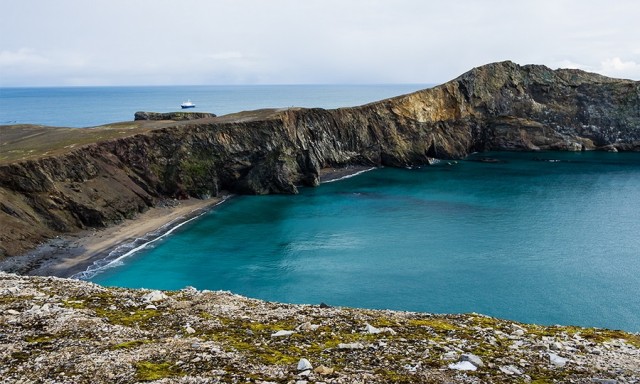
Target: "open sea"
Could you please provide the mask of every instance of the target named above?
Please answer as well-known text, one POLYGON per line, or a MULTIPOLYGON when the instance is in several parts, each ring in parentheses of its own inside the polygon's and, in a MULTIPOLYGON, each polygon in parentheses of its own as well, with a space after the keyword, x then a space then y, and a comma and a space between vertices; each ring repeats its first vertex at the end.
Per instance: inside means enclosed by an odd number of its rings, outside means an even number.
MULTIPOLYGON (((593 326, 640 332, 640 153, 561 152, 476 154, 465 160, 412 169, 381 168, 314 188, 304 188, 295 196, 236 196, 118 262, 98 270, 90 280, 103 285, 171 289, 193 286, 199 289, 228 290, 243 295, 273 301, 445 313, 475 312, 529 323, 593 326), (488 155, 501 161, 493 163, 472 161, 488 155)), ((131 119, 135 110, 168 111, 188 98, 207 111, 221 114, 247 109, 296 105, 330 107, 356 105, 426 87, 423 86, 262 86, 258 87, 160 87, 8 90, 17 98, 48 100, 41 108, 51 110, 52 117, 40 110, 31 121, 27 111, 16 113, 22 106, 2 89, 2 122, 14 121, 79 127, 131 119), (57 110, 66 108, 65 103, 76 104, 68 121, 57 110), (101 104, 113 114, 102 111, 101 104)))

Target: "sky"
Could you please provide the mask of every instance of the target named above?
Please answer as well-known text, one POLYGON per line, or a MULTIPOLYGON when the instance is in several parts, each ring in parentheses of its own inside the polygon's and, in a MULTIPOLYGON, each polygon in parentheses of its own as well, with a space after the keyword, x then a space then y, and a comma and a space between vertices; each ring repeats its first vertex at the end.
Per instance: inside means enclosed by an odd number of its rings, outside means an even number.
POLYGON ((542 64, 554 68, 577 68, 614 77, 640 80, 640 0, 385 0, 90 0, 0 0, 0 86, 178 85, 257 84, 378 84, 397 83, 430 84, 446 82, 476 66, 510 59, 519 64, 542 64))

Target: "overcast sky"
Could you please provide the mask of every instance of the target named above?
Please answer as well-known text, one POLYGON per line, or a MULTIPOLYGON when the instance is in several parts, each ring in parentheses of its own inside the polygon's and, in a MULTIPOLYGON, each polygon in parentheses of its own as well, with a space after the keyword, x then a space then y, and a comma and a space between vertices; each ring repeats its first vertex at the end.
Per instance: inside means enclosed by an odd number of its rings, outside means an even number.
POLYGON ((0 86, 232 84, 442 83, 476 66, 496 61, 511 60, 521 64, 543 64, 553 68, 564 67, 579 68, 611 76, 640 80, 640 1, 634 0, 507 0, 368 0, 48 0, 0 0, 0 86))

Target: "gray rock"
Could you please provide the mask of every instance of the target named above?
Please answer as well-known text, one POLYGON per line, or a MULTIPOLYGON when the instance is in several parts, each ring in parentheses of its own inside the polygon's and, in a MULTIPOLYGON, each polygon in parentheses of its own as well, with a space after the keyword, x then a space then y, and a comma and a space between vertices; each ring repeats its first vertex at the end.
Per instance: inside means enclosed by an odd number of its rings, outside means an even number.
POLYGON ((479 356, 469 353, 461 354, 460 361, 466 361, 470 362, 479 368, 484 366, 484 364, 482 360, 479 356))
POLYGON ((564 367, 569 360, 558 355, 554 353, 549 353, 548 355, 551 364, 559 368, 564 367))
POLYGON ((276 332, 272 334, 271 333, 271 337, 280 337, 289 336, 295 333, 294 331, 284 330, 280 330, 276 332))
POLYGON ((460 361, 456 363, 452 363, 448 365, 448 368, 453 370, 468 371, 475 371, 478 369, 475 365, 468 361, 460 361))
POLYGON ((300 371, 305 371, 313 369, 313 367, 309 360, 305 359, 306 358, 301 358, 298 363, 297 366, 297 370, 300 371))
POLYGON ((168 298, 168 296, 162 292, 158 290, 150 292, 142 297, 142 300, 148 302, 157 302, 162 301, 168 298))
POLYGON ((592 383, 601 384, 618 384, 618 381, 614 379, 607 379, 597 378, 593 378, 591 379, 592 383))
POLYGON ((365 348, 364 345, 358 342, 354 342, 356 343, 342 343, 338 344, 338 349, 348 349, 352 350, 359 349, 363 349, 365 348))
POLYGON ((523 373, 521 370, 513 365, 508 365, 506 366, 500 366, 499 369, 502 372, 508 375, 522 375, 523 373))

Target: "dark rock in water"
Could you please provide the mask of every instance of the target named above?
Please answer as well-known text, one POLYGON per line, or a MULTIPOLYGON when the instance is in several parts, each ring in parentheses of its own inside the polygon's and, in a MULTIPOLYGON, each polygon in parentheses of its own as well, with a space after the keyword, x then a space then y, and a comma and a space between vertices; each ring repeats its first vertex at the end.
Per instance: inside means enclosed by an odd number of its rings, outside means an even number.
POLYGON ((471 161, 485 163, 504 163, 505 161, 499 159, 488 157, 473 157, 466 160, 471 161))
POLYGON ((212 113, 200 112, 171 112, 165 113, 151 112, 147 112, 139 111, 134 114, 134 121, 143 120, 171 120, 175 121, 194 120, 198 119, 216 117, 216 115, 212 113))
POLYGON ((319 307, 324 309, 331 308, 332 308, 331 306, 323 302, 321 302, 319 306, 319 307))
POLYGON ((19 254, 54 236, 90 227, 109 226, 168 199, 216 196, 223 190, 245 194, 296 193, 299 185, 316 186, 322 169, 352 166, 377 166, 410 167, 428 164, 435 158, 444 160, 461 159, 473 152, 509 150, 578 150, 640 151, 640 82, 610 78, 577 70, 554 70, 538 65, 521 66, 508 61, 476 68, 440 86, 356 107, 330 110, 300 108, 248 111, 211 119, 202 119, 214 115, 189 112, 174 112, 169 114, 137 113, 135 119, 149 119, 83 130, 74 129, 15 126, 2 126, 3 149, 0 155, 0 256, 19 254))

